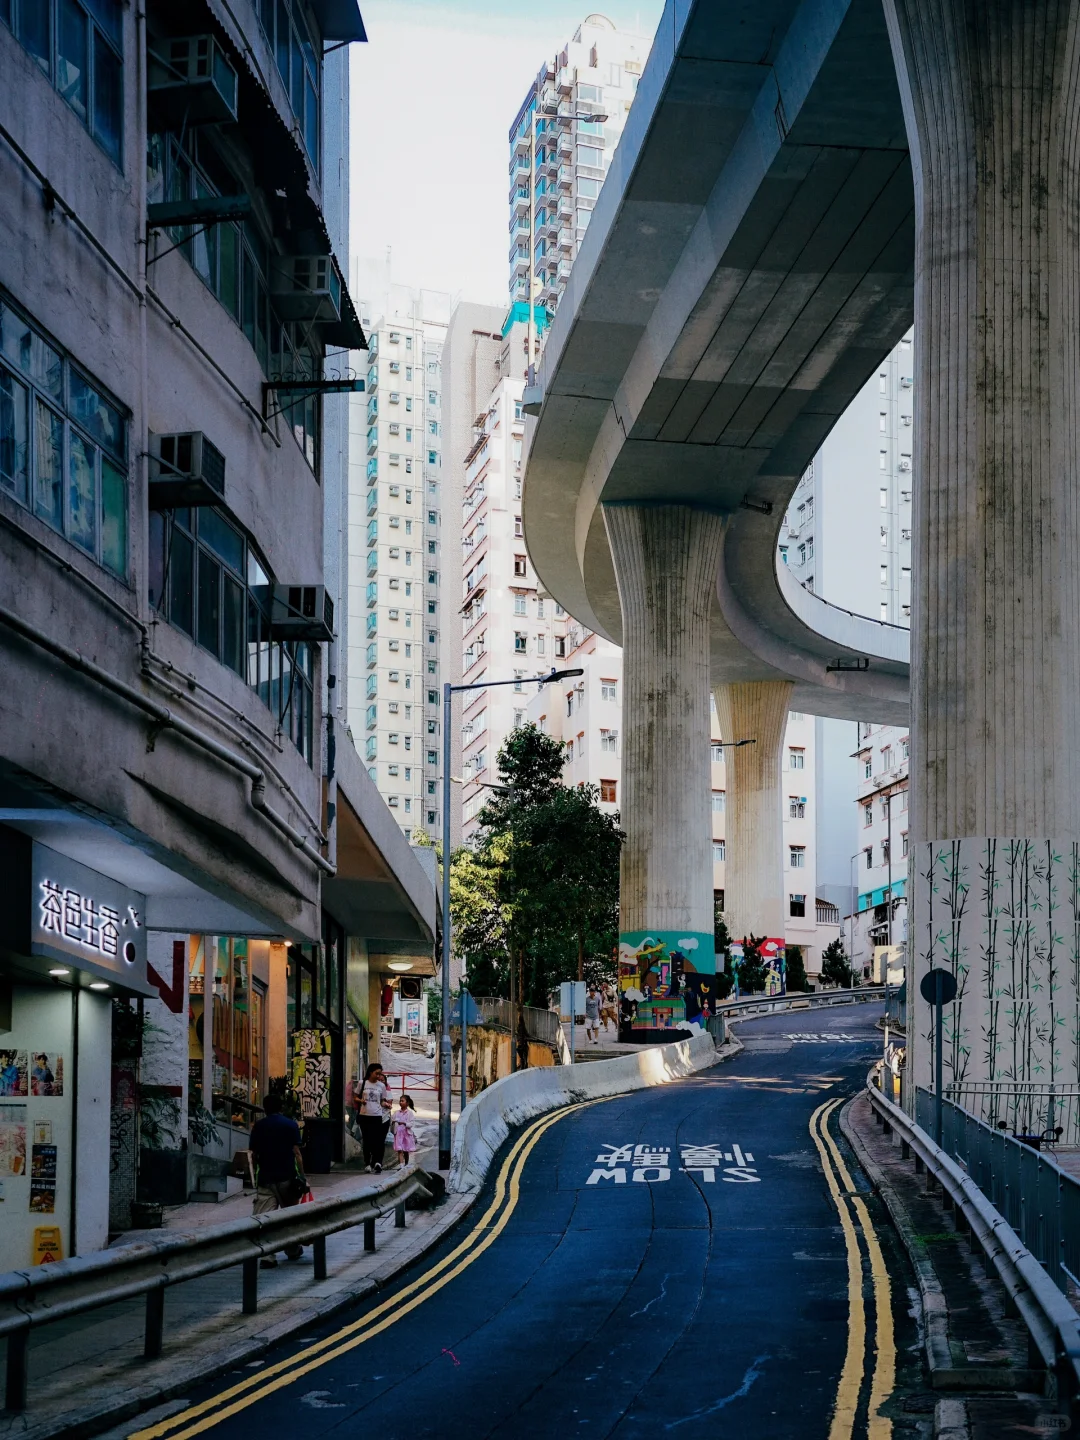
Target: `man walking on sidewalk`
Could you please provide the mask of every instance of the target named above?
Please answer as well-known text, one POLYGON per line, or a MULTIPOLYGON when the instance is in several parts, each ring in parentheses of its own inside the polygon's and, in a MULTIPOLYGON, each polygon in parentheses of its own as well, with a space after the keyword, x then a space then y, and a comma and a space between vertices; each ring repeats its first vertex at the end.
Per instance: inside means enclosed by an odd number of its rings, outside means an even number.
MULTIPOLYGON (((263 1102, 264 1116, 257 1121, 252 1129, 249 1142, 254 1161, 257 1190, 253 1202, 253 1216, 296 1205, 308 1187, 303 1168, 300 1131, 296 1121, 282 1114, 280 1096, 268 1093, 263 1102)), ((304 1247, 298 1243, 284 1247, 288 1259, 299 1259, 304 1247)), ((262 1268, 275 1268, 278 1262, 275 1256, 263 1256, 261 1263, 262 1268)))

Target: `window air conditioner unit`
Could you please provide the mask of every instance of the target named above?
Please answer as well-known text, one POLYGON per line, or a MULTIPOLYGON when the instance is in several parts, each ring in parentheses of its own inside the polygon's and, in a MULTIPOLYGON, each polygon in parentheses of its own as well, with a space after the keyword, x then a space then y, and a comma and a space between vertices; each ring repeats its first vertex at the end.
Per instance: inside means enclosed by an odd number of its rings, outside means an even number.
POLYGON ((900 460, 898 467, 900 471, 907 472, 911 471, 912 465, 910 458, 904 458, 900 460))
POLYGON ((214 36, 200 35, 164 41, 160 53, 150 55, 148 97, 152 123, 170 129, 206 123, 236 122, 237 118, 238 88, 237 72, 214 36))
POLYGON ((215 505, 223 502, 225 493, 225 457, 201 431, 151 436, 151 448, 148 492, 150 509, 157 510, 178 507, 215 505))
POLYGON ((279 640, 330 641, 333 637, 334 607, 324 585, 292 585, 274 584, 271 619, 271 638, 279 640))
POLYGON ((274 261, 271 288, 275 307, 283 319, 334 322, 341 319, 342 281, 336 262, 331 255, 317 256, 280 256, 274 261))

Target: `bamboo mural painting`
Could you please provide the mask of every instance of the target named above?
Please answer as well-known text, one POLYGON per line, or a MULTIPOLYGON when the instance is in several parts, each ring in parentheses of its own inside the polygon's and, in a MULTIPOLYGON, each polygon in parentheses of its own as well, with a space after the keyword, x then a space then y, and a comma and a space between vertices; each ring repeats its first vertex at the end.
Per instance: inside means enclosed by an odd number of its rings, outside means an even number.
POLYGON ((914 1084, 932 1087, 932 1012, 918 997, 918 982, 931 967, 946 968, 957 980, 957 997, 945 1014, 944 1068, 946 1084, 984 1081, 1075 1086, 1080 1072, 1080 845, 1074 842, 992 837, 922 843, 913 850, 913 917, 909 992, 916 1009, 909 1063, 914 1084))

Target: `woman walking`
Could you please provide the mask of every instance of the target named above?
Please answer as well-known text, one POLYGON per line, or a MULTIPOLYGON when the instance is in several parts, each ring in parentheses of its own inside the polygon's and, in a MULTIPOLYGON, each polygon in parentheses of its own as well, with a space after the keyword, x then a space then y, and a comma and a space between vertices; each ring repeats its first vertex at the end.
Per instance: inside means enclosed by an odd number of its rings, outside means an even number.
POLYGON ((360 1130, 366 1170, 381 1173, 391 1105, 390 1096, 383 1069, 376 1061, 367 1067, 358 1098, 358 1122, 360 1130))

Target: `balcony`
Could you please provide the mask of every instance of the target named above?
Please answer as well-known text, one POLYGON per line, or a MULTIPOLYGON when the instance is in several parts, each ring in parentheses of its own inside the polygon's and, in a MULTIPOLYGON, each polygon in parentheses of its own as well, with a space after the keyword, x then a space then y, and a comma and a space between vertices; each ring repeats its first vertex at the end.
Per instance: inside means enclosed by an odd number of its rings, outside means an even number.
MULTIPOLYGON (((373 581, 367 585, 366 595, 367 605, 369 609, 376 606, 378 598, 378 583, 373 581)), ((369 623, 376 618, 372 616, 369 619, 369 623)))
POLYGON ((573 185, 573 168, 565 164, 560 164, 557 171, 557 181, 559 186, 570 191, 573 185))
POLYGON ((574 242, 574 236, 572 228, 563 228, 558 231, 558 244, 560 249, 567 251, 572 251, 574 242))
POLYGON ((369 668, 374 667, 377 663, 378 650, 377 643, 372 643, 367 646, 366 658, 369 668))
MULTIPOLYGON (((377 574, 378 565, 377 550, 369 550, 367 557, 367 561, 366 572, 369 578, 377 574)), ((369 597, 369 604, 371 603, 369 597)))

